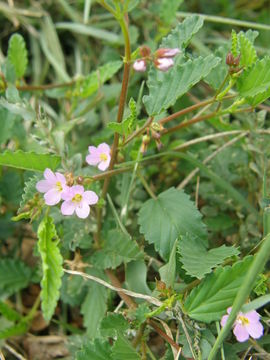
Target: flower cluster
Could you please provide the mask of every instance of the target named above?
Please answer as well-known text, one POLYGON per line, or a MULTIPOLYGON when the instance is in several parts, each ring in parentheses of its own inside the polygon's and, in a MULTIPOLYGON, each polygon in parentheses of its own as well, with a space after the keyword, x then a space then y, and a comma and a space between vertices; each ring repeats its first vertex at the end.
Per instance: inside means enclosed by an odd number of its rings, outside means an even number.
MULTIPOLYGON (((44 179, 40 181, 36 184, 36 188, 39 192, 44 193, 44 198, 46 205, 52 206, 58 204, 62 199, 61 212, 64 215, 71 215, 75 213, 80 218, 87 218, 90 212, 90 205, 95 205, 98 201, 98 197, 96 193, 92 191, 85 191, 83 186, 81 184, 81 177, 78 177, 77 181, 77 185, 73 185, 73 177, 68 174, 65 176, 58 172, 54 173, 51 169, 47 168, 44 172, 44 179)), ((86 156, 86 162, 90 165, 97 166, 101 171, 105 171, 109 166, 111 158, 109 144, 103 143, 97 146, 89 146, 89 155, 86 156)))
MULTIPOLYGON (((233 326, 234 327, 233 332, 238 342, 244 342, 248 340, 250 335, 253 339, 257 339, 260 338, 263 334, 263 327, 261 323, 260 322, 260 315, 254 310, 251 311, 247 313, 245 313, 239 312, 237 316, 236 320, 233 326)), ((221 326, 224 327, 228 319, 229 315, 224 315, 221 320, 221 326)), ((227 310, 227 313, 230 314, 232 308, 230 306, 227 310)))
POLYGON ((141 58, 135 61, 133 65, 134 70, 139 72, 143 72, 146 71, 147 65, 147 61, 153 62, 154 66, 159 70, 166 72, 168 70, 174 65, 174 61, 173 58, 181 51, 177 48, 161 48, 156 51, 152 57, 150 47, 146 46, 142 46, 139 50, 141 57, 141 58))
POLYGON ((61 213, 64 215, 71 215, 75 212, 79 218, 85 218, 89 216, 90 210, 90 205, 96 204, 98 201, 98 197, 96 193, 92 191, 84 191, 84 187, 81 185, 76 185, 68 186, 65 176, 57 172, 53 173, 48 167, 44 172, 44 176, 45 180, 40 181, 36 184, 36 188, 39 192, 44 193, 44 197, 46 205, 52 206, 58 204, 62 200, 64 200, 61 206, 61 213))

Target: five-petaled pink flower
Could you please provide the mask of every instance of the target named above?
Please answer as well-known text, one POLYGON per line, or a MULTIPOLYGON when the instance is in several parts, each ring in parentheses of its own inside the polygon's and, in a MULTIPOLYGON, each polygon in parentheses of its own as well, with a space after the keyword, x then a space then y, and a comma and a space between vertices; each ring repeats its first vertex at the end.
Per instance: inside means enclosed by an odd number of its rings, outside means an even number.
POLYGON ((62 199, 66 201, 64 201, 61 206, 61 211, 63 215, 72 215, 75 210, 76 215, 80 218, 85 218, 89 216, 90 210, 90 205, 96 204, 98 201, 98 197, 96 193, 92 191, 84 191, 84 187, 80 185, 74 185, 62 193, 62 199))
POLYGON ((103 171, 107 169, 109 166, 111 158, 109 145, 105 143, 101 143, 98 147, 93 146, 89 146, 88 149, 90 154, 86 156, 86 162, 90 165, 94 165, 94 166, 98 165, 98 169, 103 171))
MULTIPOLYGON (((233 332, 236 337, 237 341, 242 342, 244 342, 248 340, 250 335, 253 339, 257 339, 260 338, 263 334, 263 327, 261 323, 260 322, 260 315, 254 310, 251 311, 247 313, 245 313, 239 312, 237 316, 236 320, 233 326, 234 326, 233 332)), ((221 320, 221 326, 224 327, 226 323, 229 316, 230 315, 224 315, 221 320)), ((227 310, 227 313, 230 314, 232 308, 230 306, 227 310)))
POLYGON ((67 188, 65 176, 58 172, 54 173, 48 168, 46 168, 44 172, 44 176, 45 180, 41 180, 36 184, 36 188, 39 192, 44 193, 45 193, 44 197, 46 205, 52 206, 57 204, 60 202, 62 193, 67 188))

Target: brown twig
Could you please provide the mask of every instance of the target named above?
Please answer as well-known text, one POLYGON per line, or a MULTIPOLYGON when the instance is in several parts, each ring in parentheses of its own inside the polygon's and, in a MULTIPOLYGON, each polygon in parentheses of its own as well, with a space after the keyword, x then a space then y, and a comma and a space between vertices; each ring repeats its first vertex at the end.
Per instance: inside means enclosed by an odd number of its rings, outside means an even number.
POLYGON ((150 126, 154 119, 154 117, 149 117, 143 126, 137 130, 132 133, 126 140, 122 145, 123 146, 125 146, 127 144, 136 137, 144 132, 146 128, 150 126))

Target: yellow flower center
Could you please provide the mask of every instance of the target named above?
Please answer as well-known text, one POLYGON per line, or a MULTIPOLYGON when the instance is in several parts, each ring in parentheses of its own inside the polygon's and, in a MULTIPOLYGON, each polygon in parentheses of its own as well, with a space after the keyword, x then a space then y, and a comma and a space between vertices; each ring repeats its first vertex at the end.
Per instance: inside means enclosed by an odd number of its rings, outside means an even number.
POLYGON ((82 199, 82 195, 78 194, 76 194, 72 199, 72 201, 76 203, 80 203, 82 199))
POLYGON ((249 324, 249 319, 243 316, 239 316, 237 320, 240 322, 241 322, 242 326, 243 324, 244 326, 249 324))
POLYGON ((60 181, 59 181, 57 182, 56 183, 56 187, 59 192, 63 190, 62 185, 60 181))
POLYGON ((100 155, 100 159, 101 161, 105 161, 109 158, 108 157, 105 153, 101 153, 100 155))

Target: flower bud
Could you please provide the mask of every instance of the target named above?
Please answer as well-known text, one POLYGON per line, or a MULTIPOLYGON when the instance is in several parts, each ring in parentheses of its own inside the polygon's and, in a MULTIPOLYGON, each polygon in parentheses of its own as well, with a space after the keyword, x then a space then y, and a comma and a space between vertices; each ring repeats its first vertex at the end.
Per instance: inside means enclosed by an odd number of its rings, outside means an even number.
POLYGON ((82 176, 78 176, 76 179, 77 184, 82 185, 83 185, 84 181, 84 178, 82 176))
POLYGON ((229 52, 226 57, 226 63, 228 66, 232 66, 234 61, 234 58, 232 53, 230 52, 229 52))
POLYGON ((155 53, 156 58, 170 58, 175 56, 180 53, 180 50, 177 48, 159 48, 155 53))
POLYGON ((156 289, 161 292, 165 290, 166 289, 166 285, 165 282, 156 279, 156 289))
POLYGON ((149 57, 151 53, 151 50, 148 46, 144 45, 140 47, 139 51, 141 56, 144 57, 149 57))
POLYGON ((145 72, 146 70, 146 61, 142 59, 139 59, 135 61, 133 65, 133 69, 138 72, 145 72))
POLYGON ((72 172, 68 172, 70 173, 66 173, 65 176, 66 180, 66 184, 69 186, 72 186, 74 183, 74 177, 72 172))

